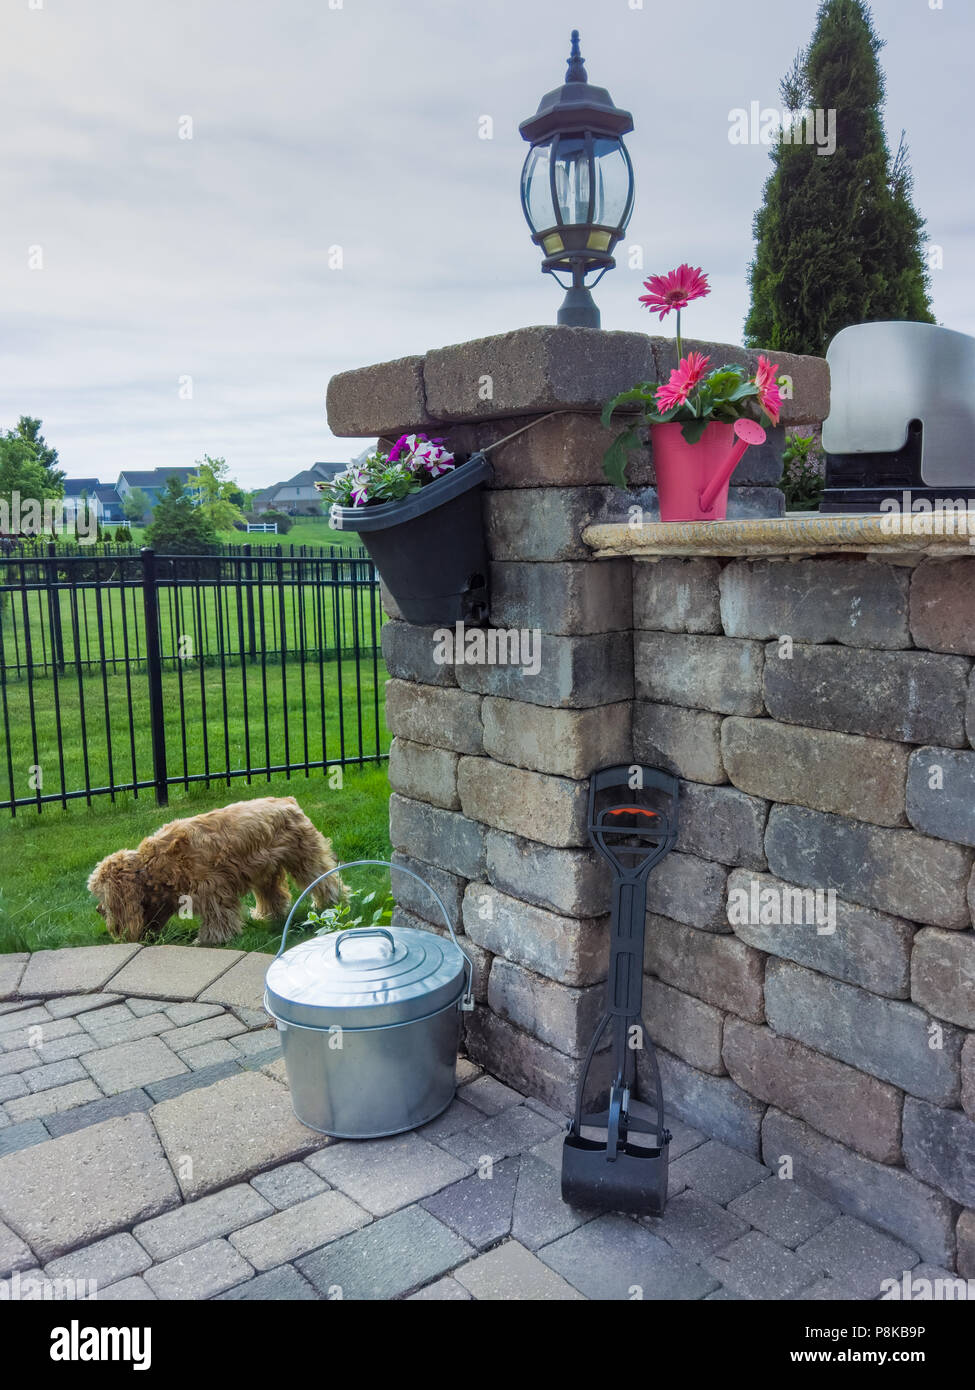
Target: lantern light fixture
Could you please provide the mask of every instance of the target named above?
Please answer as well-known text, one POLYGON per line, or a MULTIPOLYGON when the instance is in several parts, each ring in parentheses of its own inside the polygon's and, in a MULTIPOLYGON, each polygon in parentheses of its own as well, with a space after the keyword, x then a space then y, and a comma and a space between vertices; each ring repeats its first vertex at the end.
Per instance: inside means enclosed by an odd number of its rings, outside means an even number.
POLYGON ((634 128, 631 114, 616 107, 607 90, 590 84, 580 48, 579 30, 573 30, 565 84, 544 96, 535 115, 520 123, 520 134, 531 146, 523 168, 521 182, 522 206, 534 240, 543 252, 542 272, 551 274, 567 293, 557 317, 560 325, 600 328, 600 315, 590 290, 615 263, 613 251, 624 234, 632 213, 634 188, 632 165, 622 137, 634 128), (564 284, 559 273, 571 275, 571 284, 564 284), (586 276, 598 272, 589 286, 586 276))

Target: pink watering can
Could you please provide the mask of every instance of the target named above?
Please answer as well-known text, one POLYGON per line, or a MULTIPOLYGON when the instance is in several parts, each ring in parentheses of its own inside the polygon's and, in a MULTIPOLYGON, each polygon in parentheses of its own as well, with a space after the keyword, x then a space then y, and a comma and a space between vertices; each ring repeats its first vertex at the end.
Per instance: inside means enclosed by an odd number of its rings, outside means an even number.
POLYGON ((710 521, 726 518, 730 479, 750 446, 764 444, 767 432, 757 423, 748 419, 740 419, 733 423, 711 422, 698 442, 690 445, 683 437, 683 426, 678 423, 652 425, 650 431, 662 522, 710 521))

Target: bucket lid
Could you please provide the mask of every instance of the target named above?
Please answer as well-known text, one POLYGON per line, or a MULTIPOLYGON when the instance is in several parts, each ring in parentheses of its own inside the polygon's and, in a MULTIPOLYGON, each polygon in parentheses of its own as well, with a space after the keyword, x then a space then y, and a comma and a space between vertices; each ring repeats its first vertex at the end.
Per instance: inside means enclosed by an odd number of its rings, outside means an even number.
POLYGON ((268 969, 265 980, 268 1003, 275 1016, 283 1022, 318 1028, 332 1027, 363 1028, 388 1026, 427 1017, 454 1002, 465 988, 467 962, 461 951, 450 941, 426 931, 409 928, 356 928, 306 941, 277 956, 268 969))

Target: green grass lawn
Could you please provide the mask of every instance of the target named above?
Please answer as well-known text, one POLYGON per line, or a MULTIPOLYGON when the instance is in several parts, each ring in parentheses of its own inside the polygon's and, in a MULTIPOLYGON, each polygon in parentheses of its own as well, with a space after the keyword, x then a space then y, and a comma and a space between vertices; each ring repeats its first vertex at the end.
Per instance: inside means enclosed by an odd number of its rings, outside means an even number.
MULTIPOLYGON (((0 881, 0 952, 25 951, 104 943, 111 940, 85 888, 88 875, 99 860, 116 849, 133 847, 169 820, 209 810, 235 801, 270 795, 293 795, 318 828, 331 839, 339 863, 362 859, 388 859, 388 785, 385 766, 344 770, 343 788, 332 790, 322 772, 257 781, 205 789, 202 785, 172 789, 169 808, 158 808, 149 794, 136 801, 126 794, 114 805, 104 798, 89 810, 81 802, 66 811, 47 807, 42 815, 22 811, 15 820, 0 819, 0 859, 5 867, 0 881)), ((249 923, 227 949, 275 951, 280 941, 281 924, 249 923)), ((197 921, 173 919, 156 941, 191 944, 199 925, 197 921)), ((384 879, 383 871, 355 870, 348 877, 349 886, 357 892, 384 879)))
MULTIPOLYGON (((326 547, 336 546, 344 550, 357 550, 362 548, 361 538, 355 533, 333 529, 326 520, 320 521, 302 518, 297 518, 287 535, 268 535, 264 536, 252 534, 249 538, 252 542, 261 539, 269 543, 279 542, 286 548, 289 544, 326 547)), ((239 538, 242 533, 235 533, 239 538)), ((243 536, 245 542, 249 537, 243 536)))
MULTIPOLYGON (((319 547, 335 546, 343 550, 359 550, 363 544, 356 533, 333 529, 324 514, 322 520, 311 518, 296 518, 289 533, 247 533, 234 530, 220 534, 220 540, 227 544, 282 545, 286 553, 288 545, 319 547)), ((134 545, 144 545, 145 528, 130 527, 134 545)), ((110 538, 115 528, 105 528, 106 537, 110 538)))
MULTIPOLYGON (((246 769, 375 757, 388 749, 389 739, 380 705, 386 672, 381 660, 365 654, 340 662, 230 663, 225 666, 188 663, 162 677, 168 775, 188 777, 209 771, 214 775, 246 769)), ((148 684, 144 673, 135 670, 130 675, 86 676, 79 682, 70 671, 66 678, 10 682, 0 693, 0 800, 17 799, 31 796, 39 767, 42 794, 152 780, 148 684)), ((246 778, 232 778, 226 799, 234 800, 229 791, 246 786, 246 778)))

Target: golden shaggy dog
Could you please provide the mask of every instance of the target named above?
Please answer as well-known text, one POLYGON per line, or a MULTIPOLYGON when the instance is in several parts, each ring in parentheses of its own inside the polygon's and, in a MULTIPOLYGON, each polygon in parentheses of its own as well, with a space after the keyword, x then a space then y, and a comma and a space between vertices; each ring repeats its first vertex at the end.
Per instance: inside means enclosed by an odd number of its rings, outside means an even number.
MULTIPOLYGON (((223 943, 240 933, 240 898, 252 890, 257 902, 250 915, 256 920, 283 918, 290 904, 287 875, 302 889, 337 865, 328 839, 324 838, 292 798, 269 797, 240 803, 167 824, 141 842, 137 850, 121 850, 100 861, 88 880, 88 890, 98 899, 98 910, 114 938, 137 942, 151 929, 160 927, 185 903, 200 920, 199 944, 223 943)), ((314 889, 313 896, 317 906, 340 901, 346 892, 337 874, 314 889)))

